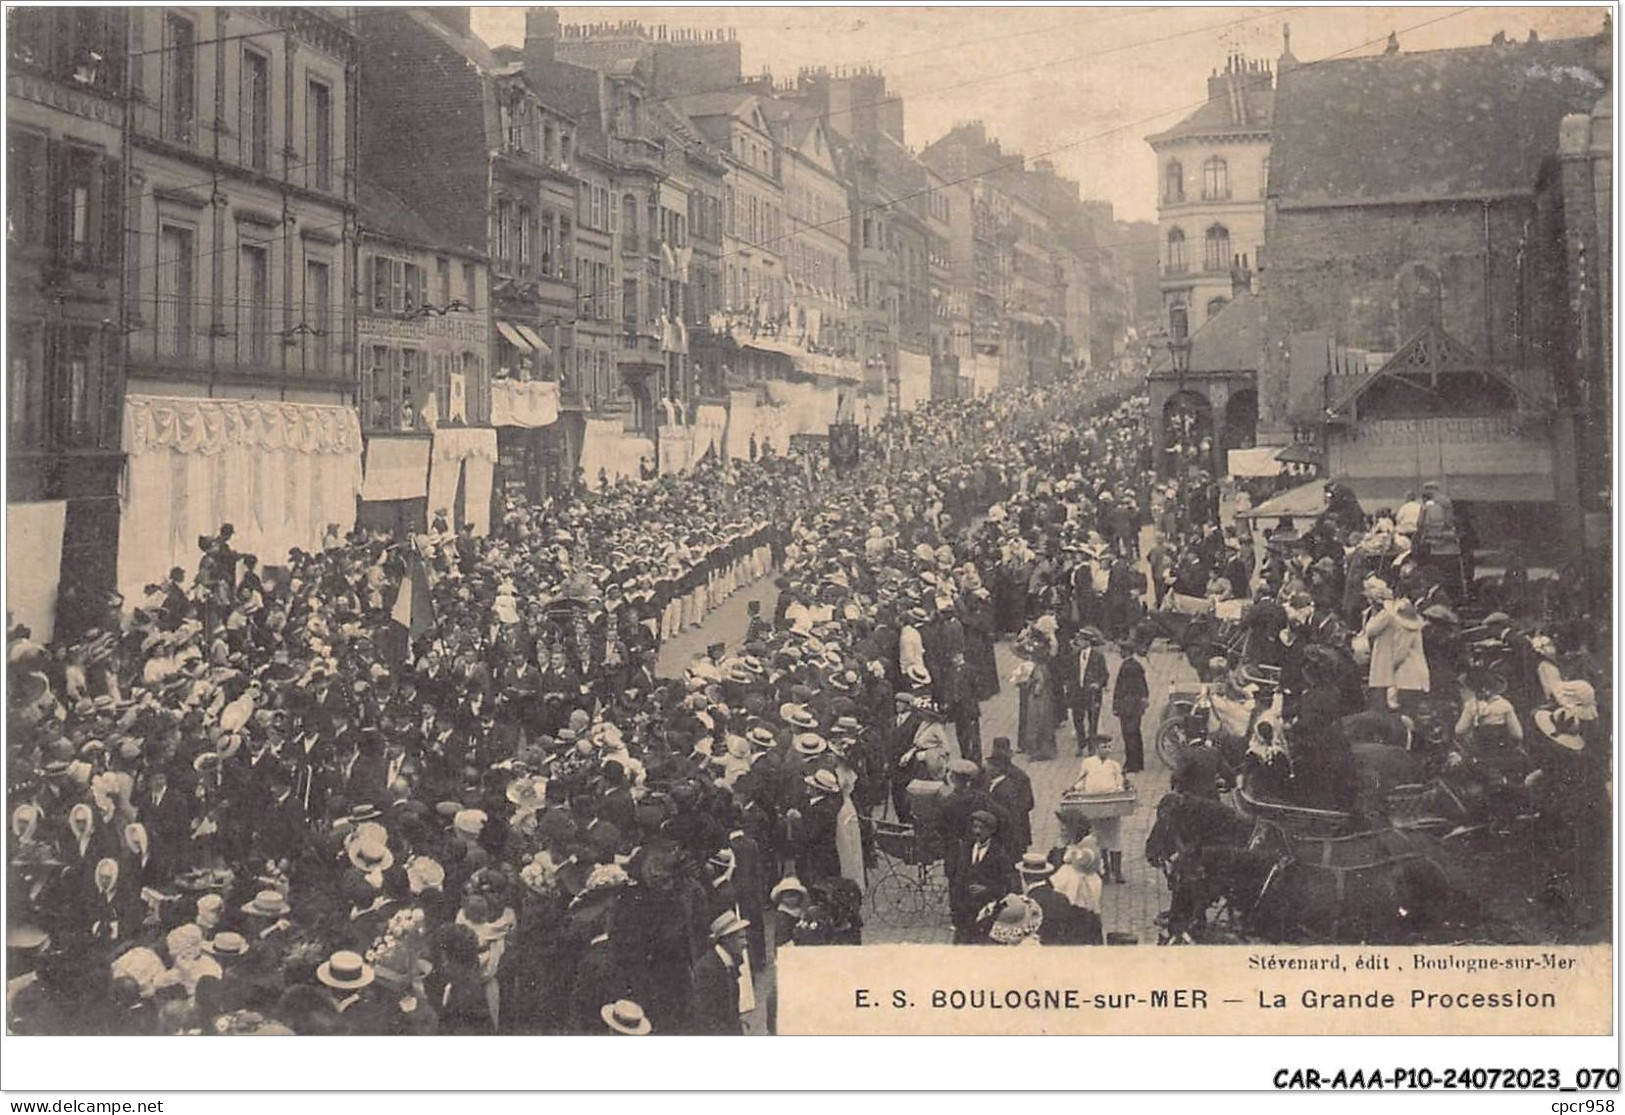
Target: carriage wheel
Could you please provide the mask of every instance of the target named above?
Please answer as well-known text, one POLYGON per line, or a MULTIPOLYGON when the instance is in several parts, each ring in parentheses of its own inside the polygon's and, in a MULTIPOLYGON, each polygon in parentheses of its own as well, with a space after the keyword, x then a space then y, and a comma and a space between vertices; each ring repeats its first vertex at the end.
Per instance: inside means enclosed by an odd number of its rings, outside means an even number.
POLYGON ((869 888, 868 898, 873 915, 878 922, 889 927, 900 928, 913 924, 917 908, 919 888, 917 882, 904 873, 893 870, 877 876, 869 888))

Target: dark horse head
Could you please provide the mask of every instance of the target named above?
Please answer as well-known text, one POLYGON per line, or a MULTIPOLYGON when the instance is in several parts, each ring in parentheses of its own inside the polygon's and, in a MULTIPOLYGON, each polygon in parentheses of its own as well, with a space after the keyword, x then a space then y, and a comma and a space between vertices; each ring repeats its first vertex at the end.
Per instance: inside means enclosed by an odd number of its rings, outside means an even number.
POLYGON ((1254 823, 1243 815, 1214 800, 1175 791, 1165 795, 1158 803, 1156 819, 1146 841, 1146 858, 1153 866, 1164 867, 1179 853, 1214 845, 1245 847, 1251 838, 1254 823))

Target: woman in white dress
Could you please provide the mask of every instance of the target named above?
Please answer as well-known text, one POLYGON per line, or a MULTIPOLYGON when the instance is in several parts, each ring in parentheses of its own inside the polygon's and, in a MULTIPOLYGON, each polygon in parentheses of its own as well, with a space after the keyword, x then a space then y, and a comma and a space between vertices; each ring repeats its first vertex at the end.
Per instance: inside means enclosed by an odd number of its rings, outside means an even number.
POLYGON ((843 762, 835 769, 842 800, 836 819, 836 843, 841 875, 854 883, 862 890, 866 889, 866 881, 859 814, 852 800, 852 792, 858 779, 851 767, 843 762))
POLYGON ((1061 830, 1057 845, 1051 854, 1051 862, 1058 862, 1058 869, 1051 878, 1051 887, 1075 906, 1099 914, 1102 885, 1101 870, 1102 856, 1090 821, 1074 814, 1059 814, 1061 830))

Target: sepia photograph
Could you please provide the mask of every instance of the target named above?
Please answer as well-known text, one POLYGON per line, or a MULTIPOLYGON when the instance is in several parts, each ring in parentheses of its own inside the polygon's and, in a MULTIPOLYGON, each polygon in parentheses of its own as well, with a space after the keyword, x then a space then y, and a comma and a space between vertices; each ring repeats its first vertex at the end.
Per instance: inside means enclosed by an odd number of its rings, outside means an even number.
POLYGON ((1613 7, 460 7, 6 6, 5 1034, 15 1038, 1318 1033, 1560 1035, 1614 1033, 1613 7))

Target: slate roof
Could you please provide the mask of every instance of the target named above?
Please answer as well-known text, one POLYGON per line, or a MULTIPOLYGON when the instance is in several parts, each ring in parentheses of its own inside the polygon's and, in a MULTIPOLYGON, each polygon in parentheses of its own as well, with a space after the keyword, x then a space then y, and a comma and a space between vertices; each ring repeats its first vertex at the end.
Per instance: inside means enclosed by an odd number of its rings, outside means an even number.
POLYGON ((1190 372, 1195 374, 1257 370, 1262 356, 1263 334, 1260 300, 1255 294, 1245 292, 1235 297, 1191 336, 1190 372))
MULTIPOLYGON (((1232 299, 1190 336, 1189 375, 1258 371, 1264 346, 1261 301, 1256 294, 1244 292, 1232 299)), ((1171 356, 1165 347, 1158 347, 1153 358, 1150 374, 1161 377, 1173 375, 1171 356)))
POLYGON ((484 257, 484 245, 461 243, 453 232, 437 226, 386 187, 364 176, 358 182, 357 198, 360 222, 364 230, 410 245, 452 252, 464 256, 484 257))
POLYGON ((1542 163, 1557 152, 1559 124, 1564 115, 1589 111, 1607 87, 1596 69, 1597 39, 1584 38, 1406 53, 1305 64, 1280 75, 1270 167, 1270 192, 1282 208, 1453 199, 1485 199, 1533 193, 1542 163))
POLYGON ((722 92, 698 93, 675 98, 673 102, 682 114, 693 120, 719 116, 732 116, 752 100, 754 94, 724 91, 722 92))
POLYGON ((1239 86, 1240 102, 1234 104, 1228 96, 1212 99, 1181 121, 1165 131, 1147 137, 1147 142, 1156 145, 1169 140, 1233 134, 1239 131, 1254 132, 1267 132, 1271 130, 1274 117, 1276 95, 1272 88, 1266 87, 1267 75, 1242 74, 1237 76, 1236 82, 1239 86))

